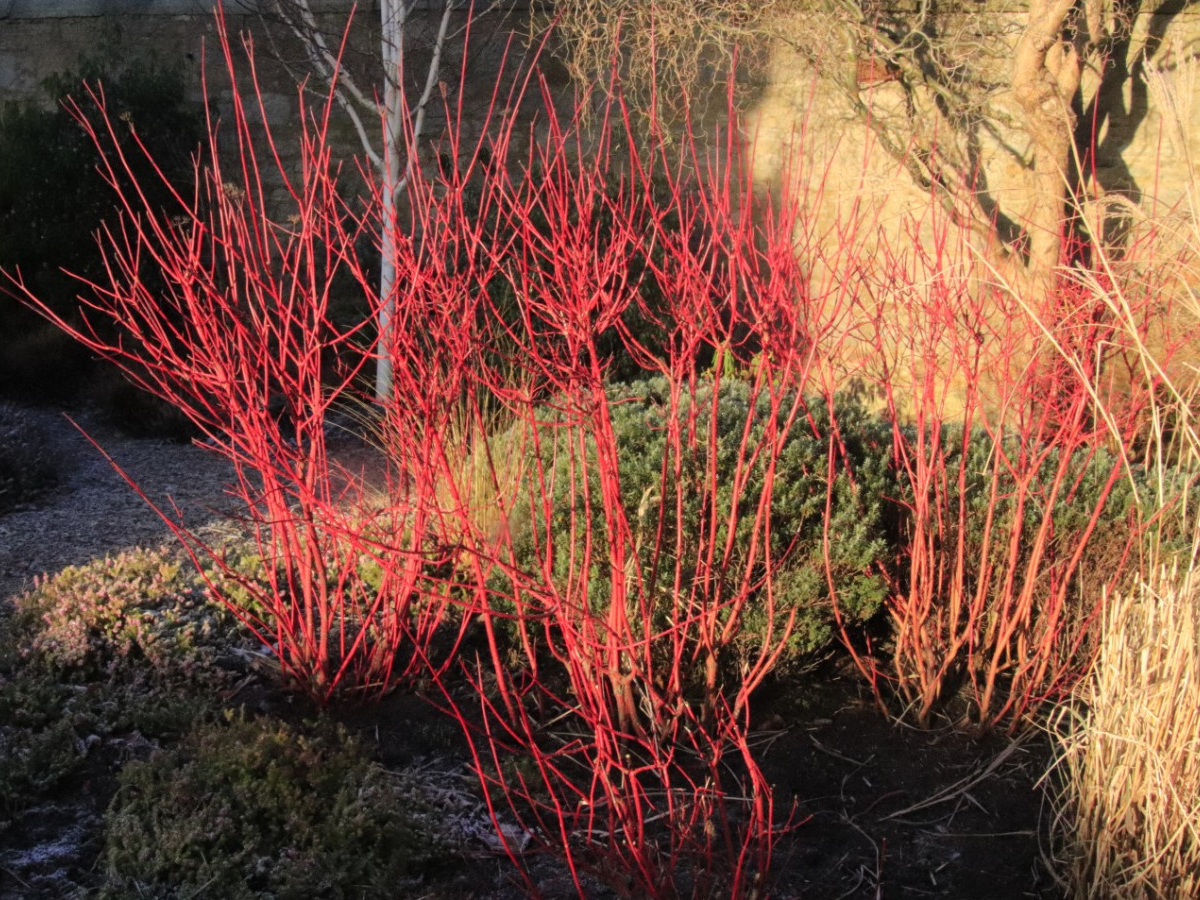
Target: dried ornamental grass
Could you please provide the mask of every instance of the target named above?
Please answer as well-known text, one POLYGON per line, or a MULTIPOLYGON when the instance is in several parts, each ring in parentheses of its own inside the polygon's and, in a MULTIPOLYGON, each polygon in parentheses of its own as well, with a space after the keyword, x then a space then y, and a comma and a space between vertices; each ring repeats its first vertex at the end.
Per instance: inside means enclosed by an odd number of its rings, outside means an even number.
POLYGON ((1066 832, 1063 851, 1070 897, 1079 898, 1187 900, 1200 896, 1200 576, 1195 569, 1162 568, 1138 589, 1113 598, 1107 609, 1098 654, 1091 676, 1078 690, 1083 711, 1062 730, 1061 762, 1071 798, 1058 823, 1066 832))
POLYGON ((445 523, 447 543, 479 540, 482 549, 493 547, 511 528, 522 529, 523 512, 520 500, 520 486, 525 474, 526 445, 529 440, 526 425, 510 416, 485 410, 476 418, 465 406, 453 409, 442 446, 446 457, 434 491, 441 521, 445 523), (462 516, 470 524, 466 527, 453 523, 462 516))

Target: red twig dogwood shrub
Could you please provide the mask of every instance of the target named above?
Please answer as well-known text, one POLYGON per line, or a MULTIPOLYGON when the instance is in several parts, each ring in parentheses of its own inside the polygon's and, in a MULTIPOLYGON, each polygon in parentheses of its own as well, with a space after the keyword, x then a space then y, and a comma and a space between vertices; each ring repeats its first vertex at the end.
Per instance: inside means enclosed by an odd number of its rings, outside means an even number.
MULTIPOLYGON (((625 119, 613 122, 628 144, 614 148, 607 128, 591 143, 561 121, 544 93, 543 136, 519 157, 512 118, 489 141, 465 148, 454 110, 441 172, 412 172, 402 210, 408 226, 385 252, 397 266, 394 297, 375 297, 354 244, 382 212, 378 188, 364 214, 343 204, 327 138, 331 102, 302 114, 300 172, 288 172, 268 130, 258 135, 239 99, 224 122, 209 119, 209 148, 196 168, 197 191, 168 210, 147 209, 137 189, 118 193, 121 217, 103 236, 109 279, 87 287, 80 321, 55 321, 140 384, 177 405, 233 465, 262 571, 253 574, 163 512, 193 554, 211 556, 221 574, 211 586, 277 655, 285 671, 319 702, 344 689, 383 691, 411 668, 432 674, 471 739, 485 792, 565 858, 578 883, 588 868, 630 897, 760 893, 778 827, 771 797, 750 748, 750 694, 769 672, 788 636, 792 614, 776 605, 772 576, 788 549, 771 535, 771 492, 780 450, 790 429, 826 429, 806 411, 813 315, 794 303, 801 289, 787 212, 756 211, 732 129, 720 168, 693 152, 689 176, 660 150, 639 150, 625 119), (365 325, 341 326, 329 312, 337 279, 349 279, 368 299, 364 320, 391 309, 381 345, 394 365, 393 393, 382 406, 380 434, 392 466, 384 502, 374 503, 331 458, 325 429, 332 404, 349 394, 372 357, 365 325), (668 443, 659 488, 630 503, 623 490, 605 379, 614 348, 669 382, 668 443), (702 379, 720 380, 727 363, 745 368, 751 386, 742 441, 725 469, 699 451, 710 439, 693 398, 702 379), (450 601, 485 634, 481 658, 460 660, 478 699, 465 703, 428 649, 450 601), (462 478, 463 432, 477 435, 475 454, 494 515, 482 517, 462 478), (763 636, 757 652, 729 660, 752 604, 763 636), (509 459, 498 459, 485 408, 514 423, 509 459), (704 516, 696 532, 665 512, 697 499, 704 516), (548 527, 565 486, 570 497, 566 540, 548 527), (288 199, 286 215, 268 214, 280 189, 288 199), (749 532, 748 549, 731 555, 734 534, 749 532), (519 459, 516 494, 503 467, 519 459), (656 180, 667 184, 665 202, 651 201, 656 180), (643 288, 653 282, 662 301, 650 302, 643 288), (753 469, 764 489, 745 490, 753 469)), ((114 188, 130 161, 109 148, 121 123, 102 118, 92 135, 114 188)), ((225 42, 226 63, 236 76, 233 49, 225 42)))
MULTIPOLYGON (((419 491, 392 492, 399 506, 372 512, 354 478, 338 472, 327 443, 327 417, 335 400, 352 389, 370 360, 366 324, 341 325, 329 311, 340 281, 348 281, 373 298, 355 247, 364 218, 346 207, 327 138, 333 94, 314 110, 300 91, 299 172, 287 170, 270 129, 251 125, 267 117, 256 89, 257 109, 248 109, 236 89, 227 116, 207 119, 208 144, 197 158, 195 192, 164 209, 150 207, 133 176, 134 162, 117 139, 118 131, 137 126, 107 116, 102 89, 87 92, 101 115, 78 118, 99 150, 100 171, 114 188, 119 217, 100 236, 107 272, 105 283, 84 283, 79 318, 60 318, 13 278, 15 289, 33 306, 90 349, 122 368, 133 382, 177 406, 237 472, 233 491, 242 502, 262 572, 251 578, 164 509, 163 517, 194 555, 211 557, 223 575, 211 587, 274 652, 286 674, 320 703, 341 687, 381 691, 393 684, 398 651, 408 645, 417 661, 439 621, 446 593, 424 575, 438 564, 426 543, 428 521, 419 491), (379 577, 363 578, 363 568, 387 556, 379 577)), ((238 84, 236 53, 221 23, 222 46, 230 77, 238 84)), ((250 83, 257 88, 252 49, 247 43, 250 83)))
MULTIPOLYGON (((733 129, 713 162, 693 146, 683 166, 656 142, 639 143, 618 104, 591 133, 563 120, 545 93, 539 133, 522 152, 511 124, 473 148, 459 144, 454 126, 437 176, 414 175, 408 187, 406 236, 392 249, 398 275, 397 324, 388 338, 397 384, 386 411, 385 438, 417 477, 440 481, 439 533, 455 555, 455 583, 482 631, 482 653, 462 665, 475 697, 467 701, 443 678, 445 705, 464 726, 489 803, 516 818, 525 834, 564 858, 582 897, 590 874, 631 898, 761 894, 780 823, 750 745, 750 697, 783 651, 795 614, 776 602, 772 585, 789 543, 772 539, 770 511, 780 451, 794 428, 833 433, 830 421, 814 421, 804 397, 816 388, 813 329, 826 313, 799 305, 803 280, 792 249, 791 206, 757 207, 733 129), (634 498, 624 491, 607 374, 616 353, 633 369, 664 379, 666 445, 657 485, 634 498), (482 523, 452 470, 460 455, 451 421, 464 410, 482 434, 476 449, 500 518, 482 523), (733 460, 712 455, 720 381, 727 367, 742 370, 750 395, 733 460), (507 477, 483 410, 501 408, 508 456, 521 458, 519 477, 507 477), (753 605, 761 638, 753 654, 733 654, 753 605), (684 528, 683 507, 701 509, 699 526, 684 528), (736 534, 749 534, 745 548, 732 552, 736 534), (753 470, 762 489, 746 490, 753 470)), ((517 835, 500 830, 513 859, 521 863, 517 835)))
POLYGON ((1138 408, 1150 394, 1128 396, 1120 414, 1101 414, 1096 389, 1106 353, 1121 351, 1085 291, 1065 277, 1037 303, 996 282, 968 251, 966 236, 949 223, 933 221, 933 241, 914 236, 901 248, 883 241, 875 260, 873 363, 867 367, 892 419, 901 541, 897 557, 886 566, 891 586, 892 644, 888 658, 874 651, 856 657, 884 700, 884 685, 891 687, 917 722, 924 724, 958 698, 967 700, 965 714, 980 725, 1018 728, 1048 702, 1058 701, 1087 667, 1092 626, 1105 592, 1118 584, 1137 545, 1139 472, 1123 454, 1138 426, 1138 408))

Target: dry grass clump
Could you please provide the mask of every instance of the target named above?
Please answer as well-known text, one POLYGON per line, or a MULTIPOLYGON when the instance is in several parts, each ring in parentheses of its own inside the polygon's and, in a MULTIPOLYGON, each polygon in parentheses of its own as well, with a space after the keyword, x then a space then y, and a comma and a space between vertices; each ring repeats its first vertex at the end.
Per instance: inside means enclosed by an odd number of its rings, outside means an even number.
POLYGON ((1200 574, 1194 567, 1162 566, 1136 588, 1110 599, 1094 670, 1078 694, 1084 709, 1069 723, 1060 762, 1065 771, 1070 803, 1059 823, 1066 831, 1065 876, 1071 898, 1190 900, 1200 895, 1200 574))
POLYGON ((443 440, 439 442, 446 456, 435 492, 442 519, 459 524, 449 526, 451 530, 464 530, 471 533, 451 535, 457 542, 467 541, 482 544, 481 549, 493 547, 511 529, 521 530, 528 515, 520 500, 529 437, 527 425, 510 416, 490 410, 474 415, 465 405, 452 414, 443 440))
MULTIPOLYGON (((1195 363, 1195 329, 1200 307, 1188 261, 1200 257, 1200 240, 1194 184, 1175 215, 1184 225, 1169 229, 1170 240, 1158 240, 1149 250, 1166 248, 1173 264, 1160 267, 1156 282, 1166 299, 1145 339, 1134 343, 1129 372, 1159 386, 1147 416, 1143 446, 1127 448, 1132 458, 1140 458, 1157 485, 1158 509, 1143 510, 1151 525, 1143 541, 1143 560, 1139 582, 1108 597, 1090 675, 1077 687, 1074 706, 1058 717, 1059 768, 1064 784, 1062 806, 1055 827, 1062 882, 1072 900, 1193 900, 1200 895, 1200 526, 1193 487, 1200 472, 1200 432, 1196 420, 1200 372, 1195 363), (1158 337, 1174 330, 1176 350, 1158 337)), ((1143 282, 1121 266, 1105 263, 1113 287, 1101 293, 1115 322, 1131 329, 1128 298, 1143 282)), ((1134 248, 1128 253, 1133 262, 1157 255, 1134 248)))

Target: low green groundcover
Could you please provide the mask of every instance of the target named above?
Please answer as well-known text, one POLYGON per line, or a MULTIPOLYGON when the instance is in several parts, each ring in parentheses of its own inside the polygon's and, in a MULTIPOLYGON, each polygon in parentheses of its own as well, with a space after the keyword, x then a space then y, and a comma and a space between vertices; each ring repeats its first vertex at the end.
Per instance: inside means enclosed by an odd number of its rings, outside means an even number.
POLYGON ((374 765, 342 730, 319 726, 311 736, 271 720, 250 721, 230 713, 222 723, 198 727, 175 748, 128 765, 121 774, 121 788, 106 816, 106 897, 151 896, 246 898, 386 898, 404 895, 397 889, 415 880, 443 854, 433 838, 435 810, 395 776, 374 765))

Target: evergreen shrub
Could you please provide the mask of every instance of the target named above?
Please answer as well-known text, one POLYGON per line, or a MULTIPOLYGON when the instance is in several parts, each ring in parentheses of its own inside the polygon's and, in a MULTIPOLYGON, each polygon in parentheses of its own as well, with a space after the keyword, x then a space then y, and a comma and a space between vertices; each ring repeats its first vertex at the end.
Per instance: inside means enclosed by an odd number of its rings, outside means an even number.
MULTIPOLYGON (((98 123, 100 114, 84 97, 83 84, 100 85, 121 145, 132 148, 140 141, 183 196, 192 196, 193 160, 201 133, 201 118, 185 100, 182 73, 150 62, 135 62, 118 71, 100 60, 84 60, 78 69, 55 75, 44 83, 45 102, 10 102, 0 108, 0 269, 15 272, 58 312, 74 318, 84 284, 64 271, 100 281, 104 271, 96 235, 104 223, 115 224, 116 195, 97 171, 94 146, 68 108, 71 98, 80 99, 79 112, 98 123)), ((12 298, 0 293, 0 392, 30 403, 73 401, 95 382, 94 365, 83 350, 12 298)), ((169 208, 175 203, 162 179, 155 176, 143 154, 135 151, 129 157, 141 163, 133 178, 154 208, 169 208)))
MULTIPOLYGON (((800 399, 800 412, 786 432, 776 464, 770 511, 772 590, 776 607, 775 626, 793 610, 796 619, 781 665, 808 665, 831 643, 836 634, 831 588, 837 593, 838 607, 850 628, 865 625, 882 610, 887 590, 879 565, 890 550, 885 505, 896 489, 890 466, 890 426, 851 396, 838 396, 831 406, 822 398, 800 399), (829 545, 827 564, 825 546, 827 505, 829 545), (829 481, 831 452, 835 455, 832 485, 829 481)), ((618 449, 623 502, 638 531, 639 561, 647 595, 658 598, 662 611, 655 624, 668 628, 676 547, 656 544, 657 534, 674 535, 676 528, 676 487, 682 496, 683 563, 687 580, 692 577, 698 536, 715 526, 715 546, 726 547, 731 510, 738 513, 728 561, 732 572, 740 572, 749 552, 754 531, 754 509, 766 485, 766 466, 762 458, 747 468, 748 478, 739 488, 733 484, 747 419, 751 422, 748 444, 752 448, 764 439, 770 409, 765 393, 756 397, 748 381, 723 377, 713 403, 713 380, 700 381, 694 395, 683 394, 674 413, 683 427, 694 405, 697 440, 685 452, 683 481, 676 486, 673 473, 664 481, 664 459, 672 452, 666 426, 670 410, 666 380, 654 379, 613 386, 609 392, 610 415, 618 449), (709 493, 706 472, 715 458, 717 497, 709 493)), ((572 517, 585 514, 580 484, 568 477, 560 440, 556 463, 550 463, 554 448, 545 450, 547 466, 556 466, 549 546, 553 548, 551 577, 565 577, 570 563, 572 517)), ((760 651, 769 626, 764 585, 742 619, 738 657, 751 656, 760 651)), ((609 597, 609 578, 598 564, 589 575, 589 602, 602 606, 609 597)), ((591 484, 593 534, 604 534, 598 484, 591 484)), ((780 430, 796 396, 785 397, 776 418, 780 430)), ((525 545, 529 566, 533 565, 533 535, 525 545)), ((534 535, 547 527, 543 522, 533 524, 534 535)))

